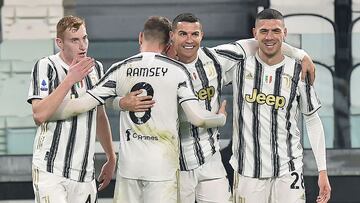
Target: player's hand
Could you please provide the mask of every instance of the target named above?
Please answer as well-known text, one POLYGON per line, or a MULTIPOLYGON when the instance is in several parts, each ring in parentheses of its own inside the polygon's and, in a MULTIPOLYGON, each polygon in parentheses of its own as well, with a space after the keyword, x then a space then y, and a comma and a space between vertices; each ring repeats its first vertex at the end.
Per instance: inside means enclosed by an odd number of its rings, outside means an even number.
POLYGON ((319 190, 319 194, 317 197, 316 202, 319 203, 327 203, 329 200, 331 196, 331 189, 327 174, 328 173, 324 170, 319 172, 318 182, 319 190))
POLYGON ((94 67, 95 63, 94 59, 89 57, 85 57, 80 59, 75 57, 69 67, 69 70, 67 76, 74 85, 77 82, 82 81, 84 77, 88 75, 92 70, 92 67, 94 67))
POLYGON ((313 85, 315 78, 315 65, 312 60, 308 55, 305 55, 303 59, 301 64, 302 68, 301 75, 301 80, 304 81, 305 81, 305 77, 308 75, 310 80, 310 84, 313 85))
POLYGON ((128 111, 137 112, 144 112, 151 108, 152 108, 156 101, 152 100, 152 96, 143 96, 139 95, 144 91, 142 90, 136 90, 138 91, 131 92, 124 97, 120 99, 119 103, 120 107, 121 108, 128 111))
POLYGON ((218 111, 218 114, 224 114, 226 118, 227 114, 226 109, 226 105, 227 101, 225 99, 221 104, 221 105, 218 111))
POLYGON ((98 178, 99 186, 98 191, 100 191, 107 187, 111 180, 115 170, 116 162, 116 157, 106 160, 108 161, 103 165, 103 166, 101 170, 100 174, 98 178))

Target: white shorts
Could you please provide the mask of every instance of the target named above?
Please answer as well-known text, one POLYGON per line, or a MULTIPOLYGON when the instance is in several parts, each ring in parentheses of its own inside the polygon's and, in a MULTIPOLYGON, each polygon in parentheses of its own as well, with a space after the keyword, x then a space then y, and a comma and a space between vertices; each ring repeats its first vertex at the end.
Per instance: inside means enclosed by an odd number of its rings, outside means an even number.
POLYGON ((88 182, 79 182, 59 176, 53 174, 48 172, 42 171, 33 166, 32 172, 33 186, 35 197, 35 203, 77 203, 81 202, 86 203, 93 203, 97 202, 97 190, 95 180, 88 182))
POLYGON ((234 176, 234 196, 233 203, 298 203, 305 203, 305 194, 304 181, 302 171, 302 169, 298 169, 298 170, 290 172, 282 176, 275 178, 262 178, 262 179, 246 177, 241 175, 237 173, 234 176))
POLYGON ((131 179, 126 178, 122 177, 117 173, 115 190, 114 193, 114 198, 113 203, 178 203, 178 189, 177 180, 165 181, 150 181, 131 179))
POLYGON ((181 203, 194 203, 196 199, 196 203, 227 203, 231 202, 231 194, 228 180, 226 177, 226 172, 222 163, 220 153, 215 153, 213 157, 209 161, 203 165, 195 169, 188 171, 180 171, 180 197, 181 203))

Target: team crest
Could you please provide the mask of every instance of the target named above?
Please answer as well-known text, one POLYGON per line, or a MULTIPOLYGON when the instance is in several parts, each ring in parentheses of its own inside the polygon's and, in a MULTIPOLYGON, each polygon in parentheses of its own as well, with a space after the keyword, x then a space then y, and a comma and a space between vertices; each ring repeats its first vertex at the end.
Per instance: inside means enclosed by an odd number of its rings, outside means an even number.
POLYGON ((40 90, 43 91, 48 91, 48 87, 46 81, 44 80, 42 80, 40 90))
POLYGON ((283 74, 282 77, 282 86, 288 88, 292 87, 291 86, 292 80, 292 76, 288 74, 283 74))

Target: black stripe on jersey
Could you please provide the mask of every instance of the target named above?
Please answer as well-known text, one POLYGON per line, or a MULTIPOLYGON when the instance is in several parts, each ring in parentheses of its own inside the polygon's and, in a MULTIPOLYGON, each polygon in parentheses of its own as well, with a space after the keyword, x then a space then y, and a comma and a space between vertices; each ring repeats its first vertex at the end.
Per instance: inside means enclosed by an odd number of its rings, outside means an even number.
MULTIPOLYGON (((260 143, 259 138, 260 134, 259 113, 259 104, 255 101, 252 105, 253 119, 253 124, 252 128, 253 132, 254 152, 254 178, 258 178, 260 177, 261 169, 261 158, 260 143)), ((254 83, 254 89, 257 89, 259 93, 261 91, 263 74, 263 67, 261 63, 256 59, 255 58, 256 62, 255 74, 254 83)))
MULTIPOLYGON (((222 93, 222 72, 220 63, 217 60, 214 55, 210 52, 208 48, 204 47, 202 49, 207 56, 213 61, 217 74, 217 81, 218 85, 217 87, 218 95, 217 100, 220 108, 220 100, 222 93)), ((208 128, 207 130, 209 134, 209 139, 208 139, 212 149, 212 150, 213 155, 216 151, 215 145, 215 141, 213 135, 213 130, 212 128, 208 128)), ((211 107, 211 102, 210 104, 211 107)), ((208 101, 210 102, 212 101, 208 101)))
POLYGON ((84 144, 86 145, 85 150, 82 166, 82 168, 80 174, 79 180, 80 182, 84 182, 86 173, 86 170, 88 162, 90 140, 91 138, 92 123, 94 112, 92 111, 90 111, 86 114, 88 114, 87 125, 86 143, 84 144))
POLYGON ((241 44, 237 42, 234 42, 235 45, 239 46, 242 50, 244 54, 243 58, 244 60, 247 56, 246 57, 247 52, 246 52, 241 44))
POLYGON ((196 98, 191 98, 183 100, 179 103, 181 105, 183 102, 191 100, 195 100, 198 101, 198 99, 196 98))
POLYGON ((310 81, 309 81, 310 79, 308 75, 307 75, 305 79, 306 94, 308 106, 308 111, 310 112, 314 110, 314 107, 311 100, 311 90, 310 81))
POLYGON ((194 148, 197 161, 198 161, 199 165, 203 165, 205 162, 205 158, 202 151, 200 143, 199 144, 200 139, 198 135, 198 127, 194 126, 195 125, 190 125, 191 134, 194 140, 194 148))
MULTIPOLYGON (((278 152, 278 119, 277 121, 278 115, 278 109, 275 108, 275 106, 272 106, 271 112, 271 131, 270 129, 271 137, 272 158, 273 164, 273 174, 274 178, 279 176, 280 166, 280 162, 278 152)), ((273 95, 278 96, 280 96, 280 92, 282 84, 282 77, 281 77, 285 66, 281 66, 281 67, 277 69, 275 74, 274 89, 273 95)))
POLYGON ((90 79, 90 78, 88 74, 85 78, 86 86, 87 90, 92 89, 93 86, 90 79))
POLYGON ((238 61, 244 59, 244 56, 242 54, 238 54, 235 52, 234 52, 227 50, 215 49, 215 52, 221 56, 222 56, 229 59, 236 61, 238 61))
POLYGON ((53 168, 56 155, 58 150, 60 138, 63 121, 60 120, 56 122, 56 126, 53 135, 52 143, 50 148, 49 153, 47 157, 47 172, 53 173, 53 168))
POLYGON ((111 88, 116 88, 116 82, 112 80, 108 80, 105 84, 101 85, 104 87, 111 88))
POLYGON ((208 48, 204 47, 203 50, 206 55, 213 61, 217 74, 217 79, 218 85, 217 89, 218 93, 218 103, 220 106, 220 98, 222 94, 222 71, 220 63, 216 60, 215 56, 210 52, 208 48))
POLYGON ((54 62, 48 57, 48 60, 51 62, 53 66, 52 65, 54 72, 55 70, 55 77, 53 83, 54 83, 53 87, 54 85, 54 89, 58 87, 60 83, 57 70, 55 67, 56 67, 54 62))
POLYGON ((104 80, 113 72, 120 68, 124 65, 128 63, 129 63, 142 60, 142 56, 136 56, 138 57, 133 57, 129 58, 110 68, 109 68, 102 78, 99 80, 97 84, 101 83, 104 80))
POLYGON ((40 95, 39 86, 38 88, 39 80, 39 62, 38 60, 34 66, 33 75, 32 74, 33 80, 33 95, 40 95))
POLYGON ((66 150, 64 163, 63 174, 64 177, 69 178, 70 176, 70 171, 71 163, 73 155, 75 142, 76 138, 77 128, 77 116, 73 117, 72 117, 70 133, 67 144, 66 150))
POLYGON ((292 154, 291 141, 293 136, 290 132, 291 127, 292 123, 290 121, 290 112, 292 108, 292 104, 294 100, 295 98, 296 100, 296 94, 299 79, 301 70, 301 64, 297 63, 295 63, 295 65, 292 82, 291 87, 290 95, 289 98, 288 105, 286 109, 286 113, 285 117, 286 121, 287 139, 286 141, 287 145, 287 154, 290 160, 288 164, 289 164, 289 171, 293 171, 295 170, 295 166, 292 160, 294 159, 293 155, 292 154))
MULTIPOLYGON (((195 65, 199 78, 200 82, 201 80, 202 88, 204 89, 208 87, 209 87, 209 81, 207 77, 206 73, 203 66, 203 62, 199 59, 196 61, 195 65)), ((194 138, 197 145, 198 143, 198 147, 195 147, 196 153, 198 157, 198 160, 200 160, 199 164, 202 165, 204 162, 202 160, 204 156, 203 151, 200 144, 199 143, 200 139, 199 136, 198 127, 191 125, 192 132, 193 134, 192 135, 194 138)), ((204 101, 206 110, 211 111, 211 101, 207 99, 205 100, 204 101)), ((212 135, 212 130, 207 130, 210 138, 212 135)), ((211 146, 212 148, 215 146, 211 146)))
POLYGON ((244 100, 243 96, 245 73, 245 69, 244 64, 245 66, 244 60, 241 60, 236 70, 236 81, 238 85, 237 90, 238 88, 238 93, 237 98, 236 98, 239 111, 238 121, 238 132, 237 132, 239 136, 238 151, 239 149, 238 156, 238 172, 239 174, 243 174, 244 166, 245 146, 243 130, 244 126, 244 118, 243 114, 244 100))
MULTIPOLYGON (((179 139, 179 144, 180 154, 179 158, 180 168, 181 171, 185 171, 187 170, 187 166, 184 154, 183 155, 183 150, 181 142, 181 139, 179 139)), ((179 136, 181 137, 181 135, 179 132, 179 136)))
POLYGON ((49 82, 48 87, 49 85, 48 90, 49 94, 53 92, 54 89, 53 84, 54 84, 52 80, 53 76, 54 70, 50 64, 48 64, 48 68, 47 77, 49 78, 49 82))

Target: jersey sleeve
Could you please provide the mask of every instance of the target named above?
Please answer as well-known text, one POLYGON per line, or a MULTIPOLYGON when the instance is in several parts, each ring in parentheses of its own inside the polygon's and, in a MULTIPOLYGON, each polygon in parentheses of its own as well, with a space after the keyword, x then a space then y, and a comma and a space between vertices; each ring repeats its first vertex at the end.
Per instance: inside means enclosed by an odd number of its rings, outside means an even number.
POLYGON ((184 71, 181 78, 182 78, 178 84, 177 93, 178 97, 178 101, 181 106, 181 103, 190 100, 198 100, 195 94, 194 88, 192 82, 190 78, 190 74, 184 71))
POLYGON ((97 84, 90 90, 86 91, 102 104, 104 104, 106 99, 117 96, 116 95, 116 88, 118 84, 117 84, 119 81, 117 77, 117 73, 119 68, 117 64, 113 64, 108 70, 101 78, 97 84))
POLYGON ((304 81, 299 81, 299 85, 298 86, 300 95, 300 99, 299 103, 301 112, 306 115, 310 115, 317 111, 321 106, 320 100, 318 98, 314 88, 312 85, 310 85, 308 81, 302 82, 304 81))
POLYGON ((222 68, 222 75, 225 86, 226 85, 232 82, 233 74, 236 67, 240 61, 244 60, 247 56, 248 55, 254 55, 256 52, 258 46, 257 45, 256 41, 251 39, 247 39, 249 40, 239 40, 235 42, 221 45, 211 48, 215 53, 215 55, 222 68))
POLYGON ((42 99, 48 96, 53 87, 53 83, 55 72, 54 68, 49 60, 45 58, 44 58, 37 61, 34 66, 31 73, 31 78, 28 95, 27 102, 31 104, 33 99, 42 99))

